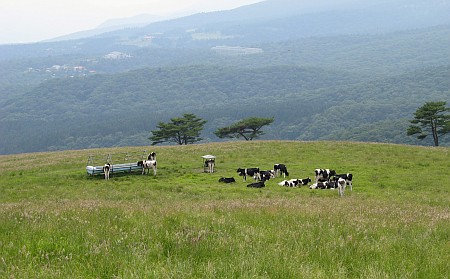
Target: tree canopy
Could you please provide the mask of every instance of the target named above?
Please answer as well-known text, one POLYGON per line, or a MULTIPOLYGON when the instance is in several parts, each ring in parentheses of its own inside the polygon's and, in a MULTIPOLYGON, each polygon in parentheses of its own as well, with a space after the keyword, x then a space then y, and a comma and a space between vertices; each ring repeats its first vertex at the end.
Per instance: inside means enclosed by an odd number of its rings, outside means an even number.
POLYGON ((260 129, 264 126, 269 125, 275 120, 272 118, 264 118, 250 117, 237 122, 227 127, 217 129, 214 133, 217 137, 222 138, 238 138, 242 137, 248 141, 259 137, 265 133, 260 129))
POLYGON ((439 146, 439 136, 445 135, 445 134, 450 132, 450 115, 446 114, 450 109, 446 107, 446 102, 440 101, 442 102, 427 102, 414 113, 415 118, 410 121, 413 125, 410 125, 407 131, 407 135, 414 135, 418 134, 417 139, 423 140, 431 133, 433 137, 435 146, 439 146))
POLYGON ((153 135, 149 138, 152 142, 151 146, 161 143, 168 142, 172 142, 176 143, 180 145, 185 145, 194 143, 202 140, 200 134, 206 121, 199 118, 193 114, 184 114, 183 117, 177 118, 172 118, 171 122, 167 123, 161 122, 157 125, 158 130, 153 130, 152 133, 153 135))

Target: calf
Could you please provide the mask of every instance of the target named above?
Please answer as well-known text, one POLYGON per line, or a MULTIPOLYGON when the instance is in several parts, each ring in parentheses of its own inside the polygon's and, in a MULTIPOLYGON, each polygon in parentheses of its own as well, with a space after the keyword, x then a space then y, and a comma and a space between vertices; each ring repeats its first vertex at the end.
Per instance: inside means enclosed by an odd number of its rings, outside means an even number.
POLYGON ((258 181, 260 182, 256 182, 248 184, 247 187, 256 188, 261 188, 265 187, 265 182, 263 181, 258 181))
POLYGON ((109 180, 110 176, 111 167, 110 163, 106 163, 103 167, 103 169, 105 180, 109 180))
POLYGON ((283 174, 283 178, 286 178, 284 177, 289 176, 289 173, 288 173, 286 165, 282 164, 275 164, 274 166, 274 170, 275 174, 277 177, 281 175, 279 174, 283 174))
POLYGON ((261 180, 260 173, 260 172, 259 168, 249 168, 241 169, 243 168, 238 168, 237 171, 238 174, 239 172, 239 176, 243 176, 244 177, 244 181, 246 181, 247 174, 248 176, 257 177, 254 179, 261 180))
POLYGON ((221 177, 219 180, 219 182, 228 183, 232 183, 236 182, 234 178, 232 177, 228 178, 224 177, 221 177))
POLYGON ((316 169, 315 172, 315 183, 319 182, 319 180, 325 181, 329 181, 330 180, 332 176, 336 175, 336 174, 335 170, 325 169, 316 169))
POLYGON ((347 173, 345 174, 336 174, 335 177, 344 179, 346 182, 346 186, 347 184, 350 188, 350 191, 352 191, 352 183, 353 175, 351 173, 347 173))

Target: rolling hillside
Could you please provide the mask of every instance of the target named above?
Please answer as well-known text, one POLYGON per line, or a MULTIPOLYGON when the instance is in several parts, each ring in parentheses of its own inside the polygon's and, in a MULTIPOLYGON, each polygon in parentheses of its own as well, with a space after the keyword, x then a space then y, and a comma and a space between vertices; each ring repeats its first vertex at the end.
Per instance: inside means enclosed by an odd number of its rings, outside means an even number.
POLYGON ((337 142, 255 141, 200 144, 187 146, 153 147, 132 147, 8 155, 0 155, 0 251, 2 258, 0 277, 31 278, 48 277, 93 277, 160 278, 181 277, 200 278, 259 277, 280 278, 398 278, 406 276, 417 278, 443 278, 449 273, 448 237, 450 230, 450 173, 449 148, 432 148, 402 145, 337 142), (346 190, 343 198, 334 190, 312 190, 307 187, 293 188, 279 186, 280 177, 268 181, 263 189, 248 188, 235 171, 239 167, 272 168, 274 163, 286 163, 292 179, 312 176, 315 168, 332 168, 339 172, 354 173, 353 191, 346 190), (87 177, 85 167, 88 155, 95 155, 100 166, 110 153, 115 164, 122 161, 127 154, 133 160, 152 151, 157 152, 158 172, 156 177, 138 174, 130 175, 113 175, 108 182, 101 177, 87 177), (204 173, 200 155, 213 154, 217 156, 216 173, 204 173), (226 184, 217 182, 220 176, 236 177, 236 183, 226 184))

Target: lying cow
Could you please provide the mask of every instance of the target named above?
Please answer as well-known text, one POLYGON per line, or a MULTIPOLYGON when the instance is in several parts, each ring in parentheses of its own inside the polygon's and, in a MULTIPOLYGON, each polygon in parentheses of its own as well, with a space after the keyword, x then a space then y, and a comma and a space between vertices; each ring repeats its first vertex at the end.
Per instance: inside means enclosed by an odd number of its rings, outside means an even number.
POLYGON ((307 185, 310 181, 311 183, 311 179, 308 177, 309 178, 301 179, 297 179, 285 180, 281 182, 280 182, 277 184, 281 186, 292 187, 299 187, 303 185, 307 185))
POLYGON ((256 188, 261 188, 265 187, 265 182, 263 181, 258 181, 260 182, 256 182, 248 184, 247 187, 256 188))
POLYGON ((246 179, 247 175, 253 177, 255 177, 256 180, 261 180, 260 172, 259 168, 247 168, 243 169, 238 167, 237 172, 239 175, 244 177, 244 181, 246 181, 246 179))
POLYGON ((318 182, 313 184, 308 188, 313 189, 336 189, 337 187, 337 185, 335 181, 320 181, 318 182))
POLYGON ((219 182, 228 183, 232 183, 236 182, 234 178, 234 177, 227 178, 225 177, 221 177, 219 180, 219 182))
POLYGON ((277 177, 281 175, 282 174, 283 174, 283 178, 286 178, 284 177, 289 176, 289 171, 288 173, 286 165, 282 164, 275 164, 274 167, 275 176, 277 176, 277 177))

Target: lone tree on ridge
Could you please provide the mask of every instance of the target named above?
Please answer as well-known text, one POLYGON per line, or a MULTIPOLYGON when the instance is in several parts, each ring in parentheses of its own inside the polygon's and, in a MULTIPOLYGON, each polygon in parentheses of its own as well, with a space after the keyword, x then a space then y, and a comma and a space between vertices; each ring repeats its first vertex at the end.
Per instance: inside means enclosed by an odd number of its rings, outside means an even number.
POLYGON ((184 114, 183 117, 177 118, 172 118, 170 123, 159 122, 157 126, 159 130, 155 130, 151 131, 153 135, 148 138, 152 141, 151 145, 155 145, 161 143, 168 142, 172 142, 176 143, 180 145, 185 145, 194 143, 202 140, 200 134, 206 121, 199 118, 193 114, 184 114))
POLYGON ((272 118, 263 118, 251 117, 239 121, 227 127, 217 129, 214 133, 217 137, 222 138, 238 138, 242 137, 248 141, 259 137, 265 133, 260 129, 264 126, 269 125, 275 120, 272 118))
POLYGON ((410 125, 406 132, 408 136, 419 134, 417 138, 421 140, 425 138, 431 133, 433 137, 435 146, 439 146, 439 136, 444 135, 450 132, 450 115, 446 114, 450 109, 446 107, 446 102, 427 102, 414 113, 415 118, 410 121, 413 125, 410 125))

